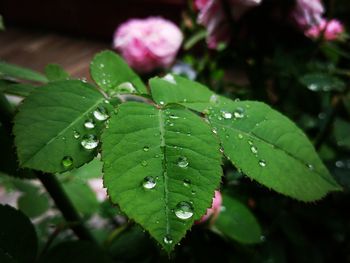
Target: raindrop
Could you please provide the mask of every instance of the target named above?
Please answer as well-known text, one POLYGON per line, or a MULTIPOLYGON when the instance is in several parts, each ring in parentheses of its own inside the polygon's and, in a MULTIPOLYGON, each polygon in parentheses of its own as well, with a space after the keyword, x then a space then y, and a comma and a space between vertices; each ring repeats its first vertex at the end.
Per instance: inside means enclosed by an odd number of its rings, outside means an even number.
POLYGON ((100 69, 104 68, 105 65, 103 64, 99 64, 99 68, 102 68, 100 69))
POLYGON ((160 105, 164 105, 166 103, 164 101, 160 101, 159 103, 160 105))
POLYGON ((224 149, 222 147, 219 149, 220 153, 224 153, 224 149))
POLYGON ((197 194, 196 193, 193 189, 191 193, 193 194, 191 195, 193 195, 197 194))
POLYGON ((172 84, 175 84, 176 86, 177 83, 173 75, 171 74, 167 74, 163 77, 163 81, 164 80, 172 84))
POLYGON ((259 160, 259 164, 261 167, 265 167, 266 165, 266 161, 264 160, 259 160))
POLYGON ((213 133, 216 134, 217 134, 217 129, 214 127, 212 130, 213 133))
POLYGON ((307 166, 310 170, 314 170, 314 166, 311 164, 307 164, 307 166))
POLYGON ((144 146, 143 149, 143 151, 148 152, 149 151, 149 147, 148 146, 144 146))
POLYGON ((71 167, 73 163, 73 161, 72 157, 68 156, 65 156, 62 160, 62 165, 66 168, 71 167))
POLYGON ((144 184, 142 184, 145 189, 152 189, 156 186, 156 182, 154 178, 150 176, 148 176, 144 178, 143 183, 144 184))
POLYGON ((191 185, 191 181, 188 179, 184 179, 183 184, 185 187, 189 187, 191 185))
POLYGON ((244 116, 244 109, 240 107, 238 107, 234 112, 233 114, 235 118, 243 118, 244 116))
POLYGON ((178 119, 179 117, 173 114, 172 113, 169 117, 169 118, 174 119, 178 119))
POLYGON ((169 234, 165 236, 163 240, 165 244, 169 244, 169 245, 173 243, 173 239, 172 238, 169 234))
POLYGON ((213 94, 213 96, 212 94, 209 100, 210 103, 215 103, 216 105, 219 101, 219 97, 217 95, 213 94))
POLYGON ((110 101, 106 99, 104 101, 105 104, 110 104, 110 101))
POLYGON ((81 144, 85 149, 90 150, 96 148, 98 146, 99 142, 96 137, 96 136, 91 134, 89 135, 85 135, 82 140, 81 143, 81 144))
POLYGON ((141 165, 145 167, 146 166, 148 165, 147 161, 145 160, 144 159, 141 163, 141 165))
POLYGON ((104 107, 100 106, 93 112, 94 117, 98 120, 101 121, 107 120, 105 119, 109 118, 109 115, 107 113, 106 109, 104 107))
POLYGON ((223 111, 222 110, 221 115, 224 119, 231 119, 232 117, 232 113, 225 111, 223 111))
POLYGON ((344 168, 345 167, 345 163, 342 161, 338 160, 338 162, 337 160, 335 164, 336 166, 336 167, 340 168, 344 168))
POLYGON ((312 91, 317 91, 318 90, 318 86, 315 84, 310 84, 309 86, 308 84, 308 89, 312 91))
POLYGON ((123 82, 125 83, 121 83, 118 87, 118 90, 122 92, 131 93, 135 93, 136 91, 136 90, 132 83, 128 82, 123 82))
POLYGON ((85 128, 90 129, 96 128, 95 127, 95 125, 92 119, 89 119, 85 121, 84 126, 85 128))
POLYGON ((254 146, 251 146, 250 149, 252 153, 257 154, 258 153, 258 149, 254 146))
POLYGON ((177 165, 181 168, 187 168, 187 167, 189 163, 186 157, 182 156, 180 157, 179 157, 177 165))
POLYGON ((243 135, 242 134, 238 134, 238 138, 241 139, 243 139, 243 135))
POLYGON ((193 209, 192 205, 188 202, 184 201, 178 203, 175 209, 175 215, 180 219, 185 220, 191 218, 193 215, 193 209))
POLYGON ((78 131, 74 130, 73 133, 73 137, 76 139, 80 138, 80 133, 78 131))

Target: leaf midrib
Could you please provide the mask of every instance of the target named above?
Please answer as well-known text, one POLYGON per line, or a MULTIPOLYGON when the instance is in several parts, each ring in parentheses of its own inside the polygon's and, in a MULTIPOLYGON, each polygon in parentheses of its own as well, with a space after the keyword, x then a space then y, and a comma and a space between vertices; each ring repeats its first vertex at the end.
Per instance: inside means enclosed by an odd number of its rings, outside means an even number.
POLYGON ((66 132, 69 129, 73 126, 79 121, 88 113, 92 111, 94 109, 101 103, 102 103, 104 99, 103 95, 100 99, 99 98, 95 104, 94 104, 83 113, 80 115, 72 122, 66 127, 60 131, 57 135, 52 138, 37 150, 30 158, 25 161, 23 161, 22 165, 24 166, 29 162, 33 160, 39 152, 41 152, 44 148, 50 144, 56 139, 66 132))

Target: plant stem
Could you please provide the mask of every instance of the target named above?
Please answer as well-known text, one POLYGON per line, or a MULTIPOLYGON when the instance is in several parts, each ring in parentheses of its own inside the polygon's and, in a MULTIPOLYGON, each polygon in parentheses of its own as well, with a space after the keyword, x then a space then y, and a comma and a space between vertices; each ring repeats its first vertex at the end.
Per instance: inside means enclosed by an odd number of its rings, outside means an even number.
MULTIPOLYGON (((46 174, 39 172, 34 172, 37 177, 41 182, 44 186, 51 197, 54 201, 57 207, 61 212, 66 221, 72 225, 71 229, 80 239, 92 241, 92 242, 96 243, 95 239, 90 232, 83 223, 82 219, 63 189, 56 177, 52 174, 46 174)), ((6 129, 12 139, 13 139, 12 132, 12 121, 14 113, 14 109, 8 101, 4 94, 0 92, 0 117, 1 123, 6 129)), ((13 140, 11 144, 14 144, 13 140)))
POLYGON ((54 201, 57 207, 61 212, 68 224, 70 224, 73 231, 80 239, 85 240, 96 242, 94 238, 88 229, 84 225, 80 216, 70 200, 64 191, 60 183, 57 179, 54 174, 45 174, 40 172, 36 172, 37 176, 48 192, 54 201))

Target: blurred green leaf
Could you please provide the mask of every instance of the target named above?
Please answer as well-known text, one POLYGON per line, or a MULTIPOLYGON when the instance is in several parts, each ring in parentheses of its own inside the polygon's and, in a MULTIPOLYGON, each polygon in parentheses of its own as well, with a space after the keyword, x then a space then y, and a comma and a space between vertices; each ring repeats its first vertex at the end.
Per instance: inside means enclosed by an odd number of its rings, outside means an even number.
POLYGON ((0 15, 0 31, 4 31, 5 29, 5 27, 2 15, 0 15))
POLYGON ((7 205, 0 205, 0 262, 5 263, 29 263, 34 262, 36 257, 37 251, 37 238, 35 230, 32 224, 28 218, 21 212, 7 205))
POLYGON ((0 61, 0 77, 10 77, 10 78, 26 80, 38 82, 45 83, 47 82, 47 78, 43 75, 40 73, 26 68, 0 61))
POLYGON ((34 218, 39 216, 46 212, 49 208, 49 201, 47 196, 43 194, 39 194, 38 192, 28 192, 30 193, 23 194, 18 200, 18 208, 30 218, 34 218))
POLYGON ((200 30, 191 36, 184 44, 184 49, 187 50, 191 49, 194 46, 200 41, 205 39, 207 35, 207 31, 205 30, 200 30))
POLYGON ((221 232, 225 235, 241 243, 248 244, 252 244, 261 242, 261 235, 262 235, 260 226, 255 217, 250 211, 247 207, 237 200, 232 198, 227 195, 223 195, 223 203, 221 211, 215 223, 215 227, 221 232))
POLYGON ((340 147, 344 147, 345 148, 350 149, 350 122, 348 121, 346 121, 340 118, 337 118, 334 123, 334 135, 337 143, 340 147))
POLYGON ((26 83, 26 84, 16 84, 9 82, 3 81, 5 80, 0 80, 0 91, 7 94, 25 97, 29 96, 29 94, 33 92, 37 87, 34 86, 26 83))
POLYGON ((48 64, 45 68, 45 73, 49 81, 68 80, 70 77, 68 73, 59 65, 55 64, 48 64))
POLYGON ((340 78, 324 73, 312 73, 304 75, 300 78, 300 82, 306 86, 309 90, 318 92, 323 91, 323 92, 332 91, 343 91, 345 88, 345 84, 340 78))

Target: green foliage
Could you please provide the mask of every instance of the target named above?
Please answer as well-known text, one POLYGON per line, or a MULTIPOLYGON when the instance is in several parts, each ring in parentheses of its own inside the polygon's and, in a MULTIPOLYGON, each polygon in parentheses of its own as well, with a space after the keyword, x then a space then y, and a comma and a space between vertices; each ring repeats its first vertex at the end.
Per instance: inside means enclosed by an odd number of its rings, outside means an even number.
POLYGON ((130 102, 121 105, 118 110, 118 114, 111 118, 109 127, 104 133, 102 137, 103 146, 102 151, 104 166, 104 182, 112 202, 117 203, 126 214, 144 227, 167 251, 171 251, 192 225, 194 221, 199 219, 210 205, 213 193, 218 186, 221 175, 219 145, 207 124, 196 115, 180 106, 170 105, 164 108, 159 108, 145 104, 130 102))
POLYGON ((55 64, 50 64, 45 67, 45 74, 50 82, 55 81, 62 80, 66 80, 70 78, 68 73, 59 65, 55 64))
POLYGON ((342 80, 337 77, 333 76, 329 74, 321 73, 311 73, 305 75, 300 79, 301 83, 305 85, 306 87, 312 91, 330 91, 334 90, 339 91, 343 91, 345 88, 345 84, 342 80))
POLYGON ((350 123, 342 119, 339 118, 335 120, 334 127, 334 134, 337 144, 341 147, 345 148, 350 149, 350 123))
POLYGON ((261 237, 262 235, 260 226, 255 217, 250 211, 247 207, 237 200, 227 195, 223 195, 223 203, 222 210, 217 219, 215 223, 216 228, 230 238, 244 244, 252 244, 261 242, 261 237))
POLYGON ((30 192, 22 195, 18 200, 18 208, 29 217, 32 218, 38 217, 48 210, 49 206, 49 204, 47 196, 43 194, 39 194, 38 192, 30 192))
POLYGON ((102 95, 91 86, 83 82, 82 81, 60 81, 49 84, 38 89, 30 96, 26 100, 20 108, 15 120, 14 132, 18 155, 21 166, 47 172, 60 172, 80 166, 89 161, 95 156, 98 143, 98 137, 101 130, 104 126, 104 121, 108 116, 108 110, 109 106, 102 95))
POLYGON ((125 62, 120 56, 115 53, 111 51, 103 51, 95 56, 91 63, 90 68, 92 79, 97 83, 99 87, 110 93, 138 93, 143 94, 147 93, 147 89, 138 75, 136 75, 133 71, 125 62))
POLYGON ((37 72, 32 70, 14 65, 1 61, 0 62, 0 76, 3 77, 13 79, 27 80, 37 82, 43 83, 47 82, 47 78, 40 73, 37 72))
POLYGON ((37 252, 37 239, 36 235, 35 230, 29 219, 22 213, 11 207, 7 205, 0 205, 0 262, 9 263, 16 263, 14 262, 27 263, 34 262, 37 252))
POLYGON ((32 85, 25 83, 27 84, 17 83, 14 84, 14 83, 2 81, 0 79, 0 90, 5 93, 8 94, 15 95, 19 96, 26 97, 32 92, 36 89, 36 87, 32 85))

